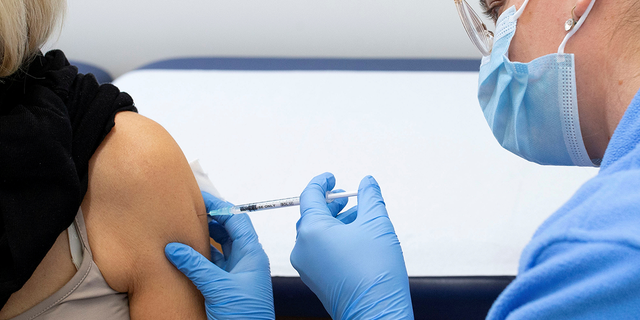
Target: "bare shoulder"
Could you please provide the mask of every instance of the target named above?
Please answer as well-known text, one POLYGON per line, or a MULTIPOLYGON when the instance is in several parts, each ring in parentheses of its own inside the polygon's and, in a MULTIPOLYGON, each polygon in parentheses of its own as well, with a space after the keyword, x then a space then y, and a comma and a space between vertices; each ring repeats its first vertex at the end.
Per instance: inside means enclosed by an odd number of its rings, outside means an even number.
POLYGON ((209 258, 209 243, 204 204, 194 177, 181 150, 166 130, 152 120, 131 112, 121 112, 116 117, 116 124, 91 159, 89 170, 89 187, 82 206, 94 259, 109 285, 115 290, 129 293, 131 314, 135 318, 196 318, 204 316, 202 298, 194 286, 165 259, 164 246, 170 242, 181 242, 189 245, 209 258))

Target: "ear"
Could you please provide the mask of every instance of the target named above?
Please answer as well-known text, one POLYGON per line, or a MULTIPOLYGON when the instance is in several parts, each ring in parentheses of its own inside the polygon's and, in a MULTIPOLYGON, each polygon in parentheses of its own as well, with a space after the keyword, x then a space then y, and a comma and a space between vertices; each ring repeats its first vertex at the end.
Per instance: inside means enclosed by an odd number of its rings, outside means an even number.
POLYGON ((580 18, 585 12, 591 2, 591 0, 576 0, 574 14, 575 12, 576 17, 580 18))

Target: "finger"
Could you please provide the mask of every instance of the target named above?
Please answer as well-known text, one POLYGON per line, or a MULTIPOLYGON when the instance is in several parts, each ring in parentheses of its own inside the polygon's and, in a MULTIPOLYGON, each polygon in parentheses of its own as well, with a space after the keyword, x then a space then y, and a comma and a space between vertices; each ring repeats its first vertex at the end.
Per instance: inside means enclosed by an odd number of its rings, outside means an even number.
POLYGON ((242 214, 229 215, 225 222, 220 224, 224 226, 224 227, 229 236, 228 240, 223 244, 221 243, 226 256, 231 249, 230 245, 233 243, 242 247, 250 243, 258 243, 258 237, 248 215, 244 213, 242 214), (229 247, 225 247, 225 245, 229 245, 229 247))
MULTIPOLYGON (((335 199, 327 204, 328 209, 331 213, 331 215, 335 217, 338 213, 345 208, 348 202, 348 198, 337 198, 339 199, 335 199)), ((334 191, 330 193, 340 193, 345 192, 344 190, 340 189, 334 191)))
POLYGON ((169 261, 179 270, 188 277, 201 292, 206 291, 209 283, 220 277, 220 273, 225 272, 212 263, 199 253, 188 246, 180 243, 169 243, 165 248, 165 254, 169 261))
POLYGON ((208 223, 209 234, 212 239, 216 242, 222 245, 223 244, 229 241, 229 235, 224 226, 217 222, 218 221, 213 220, 208 223))
POLYGON ((332 190, 335 185, 335 177, 330 173, 324 173, 315 177, 314 177, 303 191, 300 197, 300 211, 302 217, 313 214, 327 215, 331 215, 331 212, 328 207, 326 201, 326 193, 331 190, 332 190))
POLYGON ((225 257, 224 256, 217 248, 210 244, 211 261, 220 268, 224 270, 224 265, 226 261, 225 257))
MULTIPOLYGON (((210 194, 205 191, 200 191, 203 197, 207 212, 224 208, 231 207, 234 205, 230 203, 222 200, 210 194)), ((229 219, 231 215, 213 215, 215 216, 210 216, 212 220, 214 220, 222 224, 228 219, 229 219)))
POLYGON ((233 205, 225 201, 221 200, 210 194, 204 191, 201 191, 202 196, 206 207, 207 212, 214 210, 218 210, 219 209, 233 206, 233 205))
POLYGON ((376 180, 371 176, 367 176, 361 180, 358 191, 358 215, 357 219, 366 218, 368 220, 373 217, 367 217, 373 215, 378 216, 382 215, 386 216, 387 215, 385 203, 382 197, 380 188, 376 180))
POLYGON ((212 239, 216 242, 221 245, 225 260, 227 258, 228 258, 231 252, 232 241, 228 232, 225 227, 216 221, 213 220, 208 223, 209 234, 212 239))
POLYGON ((348 224, 354 221, 357 217, 358 206, 357 205, 353 207, 344 212, 339 214, 337 217, 338 220, 345 224, 348 224))

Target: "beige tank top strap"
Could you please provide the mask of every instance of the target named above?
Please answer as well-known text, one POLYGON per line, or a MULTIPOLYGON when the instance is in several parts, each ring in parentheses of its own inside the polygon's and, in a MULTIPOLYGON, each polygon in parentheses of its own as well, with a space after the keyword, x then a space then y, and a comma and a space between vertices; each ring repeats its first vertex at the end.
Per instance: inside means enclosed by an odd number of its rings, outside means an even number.
POLYGON ((77 270, 79 269, 83 259, 83 255, 85 250, 89 252, 90 255, 92 255, 90 245, 89 247, 87 232, 83 214, 81 208, 80 208, 73 222, 67 230, 71 256, 72 261, 74 264, 77 270))
POLYGON ((79 269, 83 259, 83 246, 74 220, 67 230, 68 239, 70 252, 71 254, 71 259, 77 271, 79 269))
POLYGON ((78 211, 78 213, 75 218, 74 223, 75 224, 79 234, 78 234, 80 238, 83 248, 91 253, 91 247, 90 249, 87 233, 84 217, 82 211, 81 207, 78 211))
MULTIPOLYGON (((73 241, 81 248, 82 254, 76 273, 68 283, 51 296, 12 320, 46 320, 63 319, 76 320, 84 319, 107 320, 129 320, 129 309, 127 293, 119 293, 108 286, 99 269, 93 260, 89 244, 82 210, 80 208, 71 229, 75 229, 69 235, 70 246, 73 241)), ((72 249, 72 256, 76 254, 77 261, 77 252, 74 254, 72 249)))

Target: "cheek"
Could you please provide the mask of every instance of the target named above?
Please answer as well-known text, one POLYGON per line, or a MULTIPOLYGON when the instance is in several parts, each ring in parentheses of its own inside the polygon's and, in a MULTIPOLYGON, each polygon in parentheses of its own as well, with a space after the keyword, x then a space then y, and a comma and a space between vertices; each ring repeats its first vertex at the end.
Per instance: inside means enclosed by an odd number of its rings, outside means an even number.
POLYGON ((518 21, 515 34, 509 49, 509 56, 510 60, 525 63, 547 54, 556 53, 558 48, 566 33, 564 29, 564 22, 567 20, 561 15, 562 9, 552 6, 547 3, 540 5, 540 1, 530 1, 522 15, 518 21))

